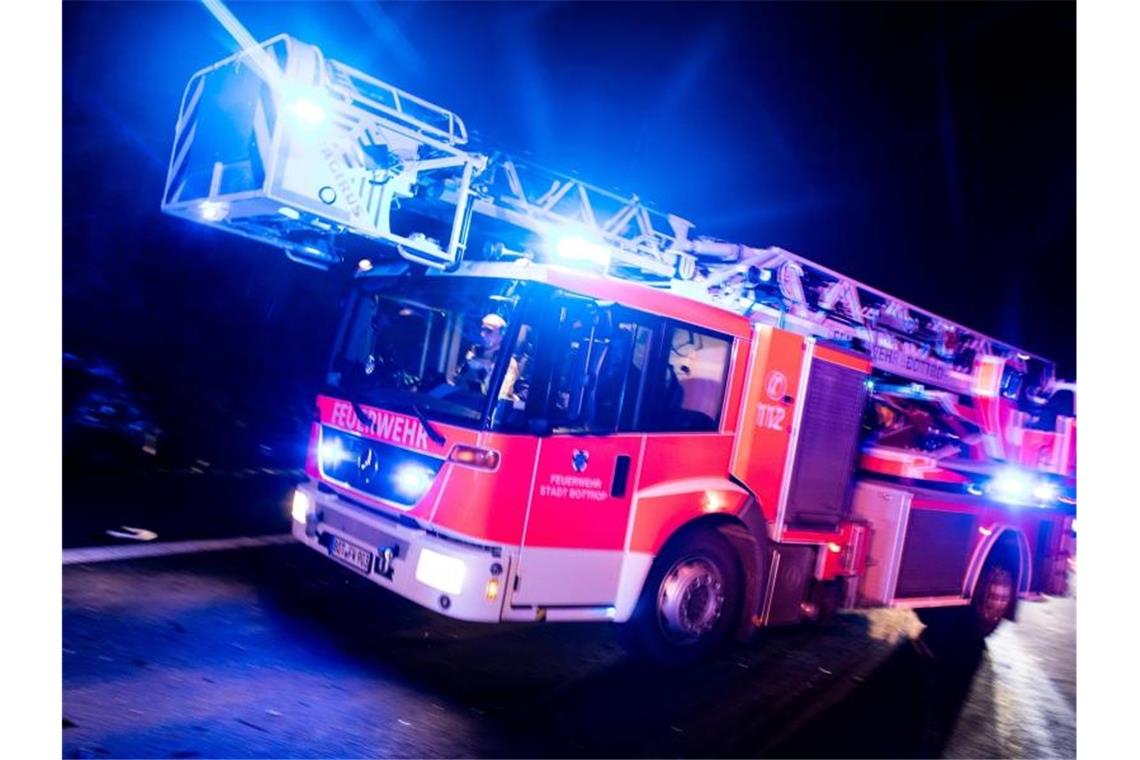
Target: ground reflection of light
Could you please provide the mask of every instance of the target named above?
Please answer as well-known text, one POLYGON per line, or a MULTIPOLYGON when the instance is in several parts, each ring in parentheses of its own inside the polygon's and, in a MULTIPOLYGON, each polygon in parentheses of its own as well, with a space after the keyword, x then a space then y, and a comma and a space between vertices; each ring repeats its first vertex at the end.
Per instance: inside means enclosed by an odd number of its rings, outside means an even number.
MULTIPOLYGON (((988 639, 984 663, 989 665, 992 675, 992 693, 980 703, 988 703, 992 710, 994 732, 1003 746, 1021 748, 1020 756, 1035 757, 1063 757, 1072 755, 1056 745, 1053 739, 1061 725, 1068 724, 1075 736, 1075 714, 1046 675, 1041 665, 1025 647, 1016 628, 1004 625, 988 639), (1035 695, 1031 701, 1025 698, 1026 694, 1035 695)), ((975 684, 986 679, 976 679, 975 684)))
POLYGON ((871 639, 884 642, 893 645, 907 638, 917 638, 923 629, 923 625, 908 610, 894 609, 875 609, 864 613, 867 623, 866 636, 871 639))

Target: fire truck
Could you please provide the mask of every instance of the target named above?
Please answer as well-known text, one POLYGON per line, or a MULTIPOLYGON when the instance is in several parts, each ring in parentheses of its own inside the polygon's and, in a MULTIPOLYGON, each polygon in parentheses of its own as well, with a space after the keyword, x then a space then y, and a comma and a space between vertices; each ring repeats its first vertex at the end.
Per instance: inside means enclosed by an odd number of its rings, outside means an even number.
POLYGON ((1053 362, 917 307, 780 248, 757 248, 693 234, 690 221, 651 210, 645 203, 508 156, 472 149, 460 115, 323 55, 319 49, 282 34, 194 73, 182 97, 162 211, 271 245, 306 267, 353 267, 355 274, 312 423, 305 481, 292 496, 292 532, 298 541, 383 588, 443 615, 469 621, 608 621, 654 660, 690 661, 765 627, 827 618, 837 610, 872 607, 914 608, 923 618, 979 639, 1015 615, 1019 600, 1064 593, 1075 504, 1075 386, 1056 380, 1053 362))

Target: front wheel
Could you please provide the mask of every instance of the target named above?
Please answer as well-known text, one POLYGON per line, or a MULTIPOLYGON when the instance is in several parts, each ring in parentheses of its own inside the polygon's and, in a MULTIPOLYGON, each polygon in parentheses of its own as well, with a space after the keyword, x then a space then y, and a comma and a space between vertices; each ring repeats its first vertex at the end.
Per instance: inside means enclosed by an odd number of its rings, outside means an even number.
POLYGON ((621 627, 623 642, 632 653, 660 664, 682 664, 697 661, 709 655, 724 642, 738 615, 741 601, 741 570, 735 551, 720 533, 711 529, 700 529, 670 543, 655 561, 630 621, 621 627))

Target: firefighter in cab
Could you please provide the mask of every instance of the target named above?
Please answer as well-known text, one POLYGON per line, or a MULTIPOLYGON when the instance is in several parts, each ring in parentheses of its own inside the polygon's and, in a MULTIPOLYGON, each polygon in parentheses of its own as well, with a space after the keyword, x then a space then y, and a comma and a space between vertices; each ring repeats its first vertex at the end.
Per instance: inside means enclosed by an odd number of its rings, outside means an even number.
MULTIPOLYGON (((507 323, 503 317, 496 313, 487 313, 481 321, 479 342, 468 350, 457 374, 454 384, 463 389, 485 395, 501 348, 507 323)), ((511 398, 518 374, 518 367, 516 359, 512 356, 503 385, 502 398, 511 398)))

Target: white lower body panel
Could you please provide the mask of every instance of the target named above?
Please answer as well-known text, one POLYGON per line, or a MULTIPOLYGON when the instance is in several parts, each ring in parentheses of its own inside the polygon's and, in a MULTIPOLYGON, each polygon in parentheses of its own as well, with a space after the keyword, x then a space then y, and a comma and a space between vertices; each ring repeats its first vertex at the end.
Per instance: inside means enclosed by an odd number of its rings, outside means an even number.
POLYGON ((356 571, 377 585, 436 612, 457 619, 478 622, 498 622, 502 619, 503 601, 509 594, 508 584, 513 557, 506 547, 498 549, 499 557, 486 549, 433 536, 420 529, 410 528, 371 514, 332 495, 321 493, 311 483, 298 487, 312 499, 314 507, 307 523, 294 520, 291 533, 302 543, 332 559, 328 543, 333 535, 373 555, 372 567, 366 572, 357 566, 356 571), (389 572, 382 573, 375 559, 394 546, 399 546, 398 555, 390 561, 389 572), (488 582, 498 579, 498 588, 494 598, 488 598, 488 582))
POLYGON ((652 555, 614 550, 600 550, 524 547, 522 563, 518 564, 519 589, 511 594, 509 605, 503 616, 512 620, 606 620, 625 622, 632 613, 653 560, 652 555))

